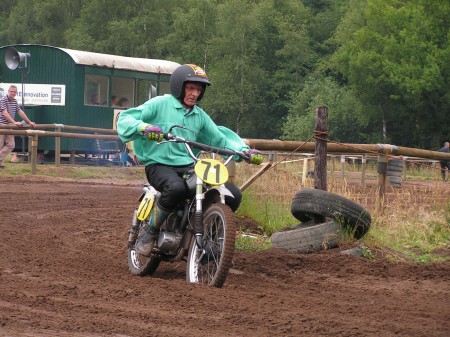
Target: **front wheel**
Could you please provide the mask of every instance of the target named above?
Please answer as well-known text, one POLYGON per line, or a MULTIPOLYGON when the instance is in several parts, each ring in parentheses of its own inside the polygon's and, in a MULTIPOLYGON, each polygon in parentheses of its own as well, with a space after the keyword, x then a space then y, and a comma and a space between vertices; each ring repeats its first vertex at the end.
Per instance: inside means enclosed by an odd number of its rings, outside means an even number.
POLYGON ((214 204, 205 211, 203 225, 203 251, 198 248, 194 238, 191 242, 188 255, 187 266, 187 282, 218 287, 222 287, 224 283, 231 265, 235 247, 235 239, 236 221, 235 216, 231 209, 226 204, 214 204))

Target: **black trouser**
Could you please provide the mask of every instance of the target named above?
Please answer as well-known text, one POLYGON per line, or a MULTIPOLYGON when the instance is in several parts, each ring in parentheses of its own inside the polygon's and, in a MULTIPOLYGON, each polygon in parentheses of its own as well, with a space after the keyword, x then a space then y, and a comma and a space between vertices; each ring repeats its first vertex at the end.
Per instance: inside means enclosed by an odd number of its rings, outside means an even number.
MULTIPOLYGON (((184 179, 182 179, 183 174, 191 168, 191 166, 185 166, 181 167, 169 166, 158 164, 152 164, 145 167, 145 173, 150 184, 156 189, 162 193, 159 199, 159 204, 163 209, 171 210, 175 208, 178 203, 186 199, 189 191, 186 183, 184 179)), ((225 185, 235 198, 225 196, 225 202, 235 213, 241 202, 242 198, 242 194, 239 188, 231 182, 227 182, 225 185)))
POLYGON ((442 162, 441 160, 440 164, 441 168, 441 174, 444 181, 445 179, 445 172, 446 168, 448 170, 448 174, 450 174, 450 162, 442 162))

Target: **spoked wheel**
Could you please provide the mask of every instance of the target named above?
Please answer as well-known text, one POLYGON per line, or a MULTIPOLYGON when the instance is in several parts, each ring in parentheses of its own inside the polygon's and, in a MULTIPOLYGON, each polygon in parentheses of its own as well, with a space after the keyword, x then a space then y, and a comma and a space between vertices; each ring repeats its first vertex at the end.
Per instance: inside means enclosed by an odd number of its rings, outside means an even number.
POLYGON ((160 263, 160 258, 154 255, 148 257, 141 255, 136 252, 134 248, 128 248, 128 265, 130 272, 134 275, 141 276, 150 275, 154 273, 158 267, 160 263))
POLYGON ((154 273, 158 267, 161 261, 159 257, 155 255, 151 255, 149 258, 136 252, 133 244, 128 250, 127 254, 128 256, 128 265, 130 272, 134 275, 141 276, 150 275, 154 273))
POLYGON ((235 247, 235 236, 236 222, 235 215, 227 205, 221 204, 214 204, 208 208, 204 215, 203 226, 203 240, 204 250, 199 249, 194 238, 191 242, 188 255, 187 268, 187 282, 218 287, 222 287, 224 283, 231 265, 235 247))

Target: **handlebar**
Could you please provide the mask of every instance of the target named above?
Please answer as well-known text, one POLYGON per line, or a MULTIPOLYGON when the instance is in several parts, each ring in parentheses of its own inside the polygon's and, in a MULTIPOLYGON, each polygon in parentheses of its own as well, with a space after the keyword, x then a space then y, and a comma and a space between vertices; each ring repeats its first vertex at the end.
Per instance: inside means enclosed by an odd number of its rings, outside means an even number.
POLYGON ((237 155, 244 160, 247 161, 249 160, 249 156, 245 153, 240 151, 235 151, 233 150, 220 148, 193 141, 187 140, 181 137, 175 135, 170 131, 175 127, 179 127, 184 128, 186 127, 176 125, 170 128, 169 132, 163 134, 163 138, 168 142, 184 143, 189 153, 194 159, 199 160, 192 152, 191 148, 195 148, 206 152, 213 153, 229 157, 229 160, 231 160, 233 156, 237 155))

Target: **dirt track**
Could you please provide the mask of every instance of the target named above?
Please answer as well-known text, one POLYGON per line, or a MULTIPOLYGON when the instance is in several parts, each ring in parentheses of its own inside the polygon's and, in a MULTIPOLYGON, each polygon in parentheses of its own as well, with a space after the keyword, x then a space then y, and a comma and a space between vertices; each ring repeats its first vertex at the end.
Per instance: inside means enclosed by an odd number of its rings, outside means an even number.
POLYGON ((275 336, 450 336, 450 263, 425 266, 392 264, 385 260, 371 261, 361 258, 339 254, 339 249, 307 255, 294 254, 274 249, 258 253, 236 253, 235 266, 222 289, 208 288, 185 283, 185 265, 162 264, 153 277, 134 277, 128 272, 126 257, 126 239, 131 213, 141 189, 138 185, 88 183, 39 177, 4 177, 0 176, 0 336, 66 337, 95 336, 244 336, 248 337, 275 336))

